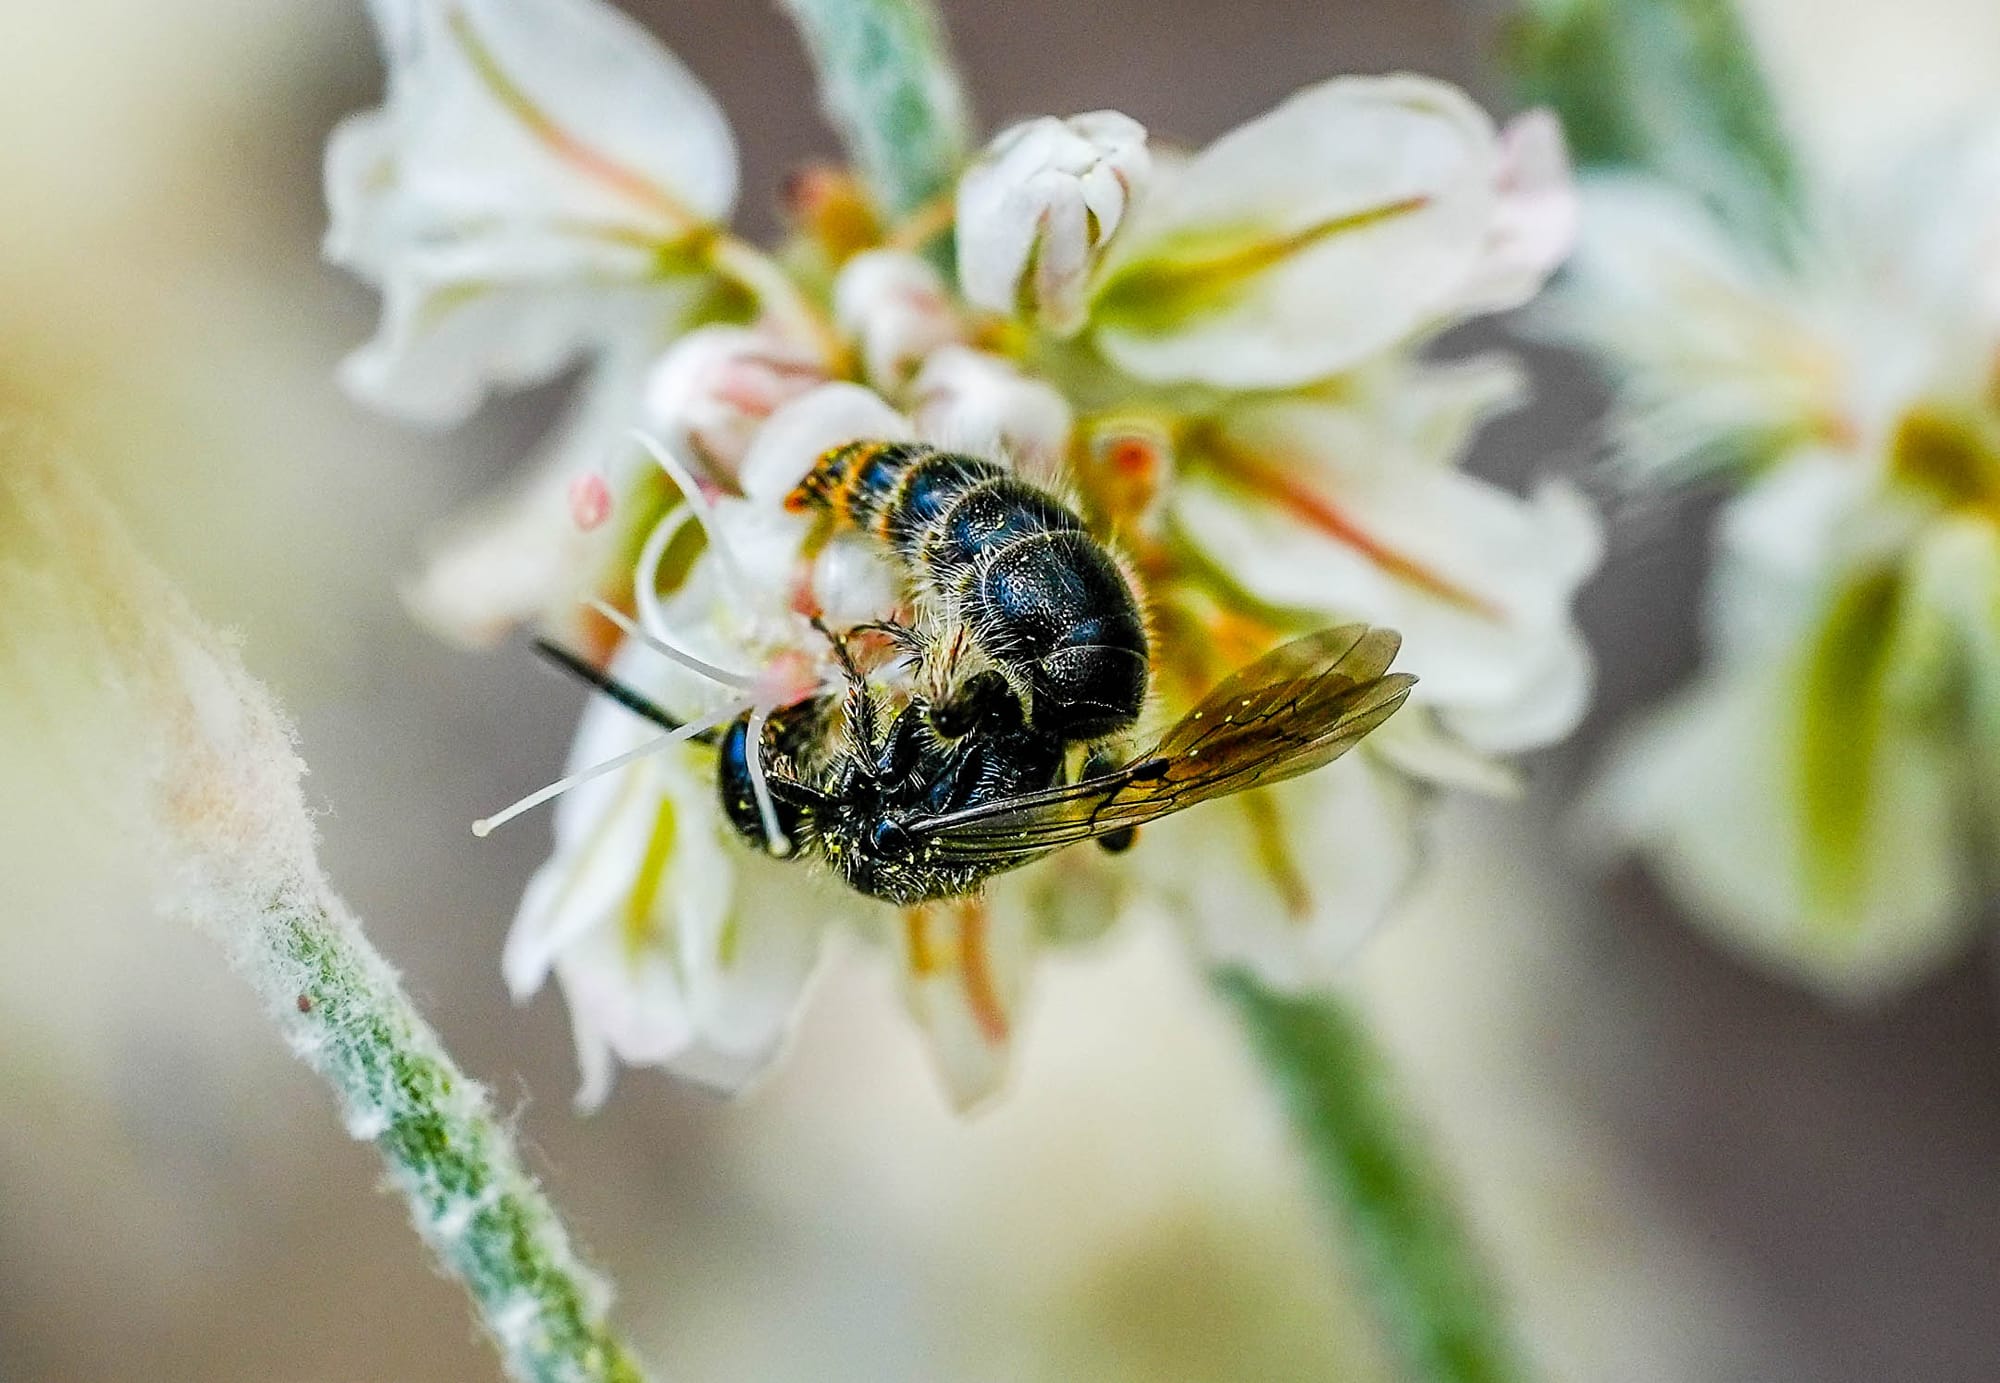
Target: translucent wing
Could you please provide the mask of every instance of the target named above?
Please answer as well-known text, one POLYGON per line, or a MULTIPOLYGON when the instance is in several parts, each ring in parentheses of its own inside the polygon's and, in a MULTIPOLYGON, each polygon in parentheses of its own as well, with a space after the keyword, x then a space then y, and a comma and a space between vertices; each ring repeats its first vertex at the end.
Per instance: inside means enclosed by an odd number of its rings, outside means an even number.
POLYGON ((1137 826, 1218 796, 1288 779, 1330 763, 1387 719, 1405 700, 1416 678, 1387 671, 1401 644, 1395 631, 1355 624, 1326 629, 1288 642, 1223 681, 1163 738, 1151 753, 1117 770, 1078 782, 907 824, 920 849, 934 859, 1003 861, 1031 855, 1137 826))

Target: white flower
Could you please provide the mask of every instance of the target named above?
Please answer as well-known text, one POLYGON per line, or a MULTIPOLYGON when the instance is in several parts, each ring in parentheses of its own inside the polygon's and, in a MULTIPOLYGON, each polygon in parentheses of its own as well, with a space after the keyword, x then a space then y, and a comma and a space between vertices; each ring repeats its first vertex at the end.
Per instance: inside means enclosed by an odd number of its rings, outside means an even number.
MULTIPOLYGON (((738 1088, 774 1057, 792 1020, 833 910, 802 906, 801 881, 781 864, 744 849, 720 808, 712 751, 681 743, 571 789, 556 805, 556 852, 530 880, 502 962, 511 993, 524 1001, 554 974, 568 1001, 583 1079, 577 1102, 592 1109, 608 1094, 617 1063, 660 1066, 724 1088, 738 1088)), ((607 700, 588 706, 571 757, 578 771, 643 745, 659 731, 607 700)), ((642 688, 650 687, 649 651, 635 648, 618 662, 616 674, 642 688)))
POLYGON ((1084 325, 1090 275, 1149 178, 1151 167, 1144 127, 1116 111, 1099 111, 1064 119, 1042 117, 1013 126, 996 137, 959 183, 956 205, 958 272, 968 302, 1008 317, 1024 306, 1039 323, 1058 336, 1072 335, 1084 325))
MULTIPOLYGON (((1429 333, 1531 295, 1568 247, 1574 210, 1559 134, 1535 115, 1501 133, 1454 88, 1409 77, 1339 81, 1313 88, 1192 157, 1155 171, 1143 128, 1114 112, 1028 122, 998 137, 956 191, 959 288, 975 316, 913 246, 943 229, 926 214, 884 231, 841 174, 820 189, 801 253, 774 260, 720 229, 735 198, 735 153, 714 104, 676 62, 596 0, 378 0, 391 78, 386 106, 345 124, 329 146, 330 256, 384 288, 384 326, 347 372, 369 398, 436 421, 463 417, 490 389, 530 383, 590 356, 586 388, 516 496, 445 547, 410 593, 412 606, 459 639, 489 643, 526 618, 556 623, 575 654, 653 704, 593 702, 565 778, 477 826, 482 831, 559 794, 556 852, 530 886, 505 959, 517 995, 557 977, 570 1003, 588 1104, 603 1098, 617 1063, 662 1065, 734 1089, 777 1050, 830 922, 862 930, 891 955, 954 1101, 974 1103, 1001 1085, 1039 950, 1097 934, 1134 908, 1171 914, 1204 961, 1250 967, 1276 986, 1321 985, 1415 869, 1427 783, 1506 787, 1494 754, 1548 742, 1580 714, 1589 673, 1567 606, 1597 556, 1595 523, 1565 491, 1522 500, 1457 472, 1468 434, 1518 383, 1490 365, 1417 366, 1410 355, 1429 333), (1104 527, 1159 632, 1154 651, 1162 717, 1303 626, 1367 620, 1403 629, 1420 696, 1367 750, 1326 771, 1149 826, 1127 857, 1074 848, 997 879, 977 896, 897 912, 742 840, 721 805, 711 730, 745 718, 753 744, 782 709, 852 690, 834 636, 859 624, 862 675, 892 715, 948 658, 910 655, 908 631, 937 614, 878 538, 789 507, 800 481, 831 447, 918 440, 1018 467, 1104 527)), ((787 853, 778 802, 753 755, 749 786, 774 854, 787 853)))
POLYGON ((957 345, 945 345, 930 353, 909 387, 912 418, 925 437, 950 450, 1005 457, 1028 474, 1053 479, 1067 455, 1073 428, 1073 412, 1061 393, 1045 382, 1025 375, 1003 357, 957 345))
POLYGON ((932 266, 914 255, 897 250, 873 250, 854 256, 842 268, 833 287, 836 324, 857 343, 866 380, 885 392, 894 392, 907 382, 927 355, 939 347, 962 339, 964 333, 943 278, 932 266))
POLYGON ((349 359, 342 374, 349 387, 367 400, 423 421, 454 422, 475 408, 488 388, 530 384, 552 376, 582 350, 679 320, 701 272, 689 257, 713 224, 727 218, 736 196, 736 157, 728 127, 705 89, 636 23, 597 0, 377 0, 372 7, 389 71, 385 105, 345 120, 328 144, 325 179, 331 216, 325 254, 384 290, 383 320, 377 338, 349 359))
POLYGON ((1552 481, 1527 501, 1451 467, 1468 429, 1509 392, 1512 371, 1482 366, 1457 369, 1449 424, 1426 417, 1393 418, 1373 404, 1287 396, 1233 406, 1196 434, 1190 466, 1174 488, 1169 507, 1188 537, 1257 597, 1276 606, 1323 612, 1328 622, 1361 618, 1402 632, 1405 666, 1421 674, 1412 705, 1434 709, 1446 729, 1485 752, 1513 752, 1550 743, 1568 733, 1583 715, 1591 684, 1591 663, 1569 607, 1602 553, 1597 520, 1580 495, 1552 481))
POLYGON ((1128 865, 1137 885, 1185 931, 1194 951, 1211 965, 1244 966, 1273 988, 1300 993, 1336 983, 1343 964, 1399 902, 1418 865, 1423 792, 1415 783, 1361 753, 1354 754, 1302 778, 1146 827, 1128 865))
POLYGON ((1163 167, 1112 247, 1094 286, 1087 319, 1092 340, 1122 369, 1149 382, 1202 382, 1229 388, 1283 388, 1330 376, 1462 316, 1518 303, 1537 288, 1566 250, 1567 182, 1553 125, 1537 120, 1504 146, 1490 119, 1454 87, 1414 76, 1337 79, 1304 90, 1176 167, 1163 167))
POLYGON ((1832 994, 1872 998, 1916 979, 1961 947, 1984 903, 1975 858, 2000 838, 2000 803, 1986 786, 2000 760, 2000 416, 1991 385, 2000 323, 1986 294, 2000 209, 1992 132, 1911 156, 1853 205, 1820 203, 1787 269, 1737 244, 1695 201, 1657 183, 1623 179, 1590 187, 1577 280, 1552 320, 1606 354, 1620 383, 1618 437, 1632 477, 1661 483, 1707 466, 1743 480, 1721 516, 1707 618, 1711 663, 1691 689, 1626 738, 1591 804, 1599 838, 1644 848, 1666 882, 1733 945, 1832 994))
POLYGON ((765 330, 710 324, 683 335, 654 365, 646 382, 643 409, 645 427, 669 446, 693 448, 703 460, 722 468, 724 478, 732 479, 755 433, 776 408, 827 380, 823 362, 813 349, 792 344, 765 330))

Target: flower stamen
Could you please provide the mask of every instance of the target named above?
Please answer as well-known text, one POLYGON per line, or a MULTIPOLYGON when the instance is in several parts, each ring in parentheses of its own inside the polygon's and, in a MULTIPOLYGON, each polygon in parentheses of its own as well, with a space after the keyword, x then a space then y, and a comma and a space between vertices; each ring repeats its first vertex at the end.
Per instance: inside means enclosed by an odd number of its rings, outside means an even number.
POLYGON ((725 668, 709 662, 661 637, 601 599, 591 598, 583 603, 649 649, 715 682, 742 691, 753 690, 758 680, 752 675, 725 668))
POLYGON ((693 473, 677 455, 645 432, 634 429, 630 435, 655 461, 679 489, 694 518, 701 526, 727 583, 738 600, 746 600, 750 587, 741 565, 720 530, 712 500, 693 473))
POLYGON ((579 785, 659 752, 673 744, 690 739, 728 722, 751 708, 747 702, 735 702, 708 716, 700 718, 627 751, 558 780, 530 794, 491 816, 476 820, 472 825, 474 835, 483 838, 499 826, 579 785))
POLYGON ((775 856, 786 857, 792 853, 792 842, 779 825, 763 762, 763 736, 772 709, 766 705, 759 705, 752 710, 746 730, 746 761, 750 783, 769 851, 775 856))

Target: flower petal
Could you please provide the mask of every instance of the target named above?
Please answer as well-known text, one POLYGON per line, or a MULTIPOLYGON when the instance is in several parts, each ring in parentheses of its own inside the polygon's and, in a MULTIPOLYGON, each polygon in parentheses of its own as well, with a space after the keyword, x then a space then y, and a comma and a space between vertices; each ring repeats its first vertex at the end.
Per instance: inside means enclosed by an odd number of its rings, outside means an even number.
POLYGON ((374 11, 389 69, 387 104, 344 123, 329 142, 326 170, 330 214, 325 254, 385 291, 382 330, 344 368, 347 385, 373 403, 426 421, 453 422, 475 407, 489 387, 513 387, 549 377, 585 347, 682 315, 690 292, 668 281, 672 251, 727 214, 735 196, 736 158, 728 128, 705 89, 639 25, 597 0, 377 0, 374 11))
POLYGON ((977 895, 903 910, 890 929, 910 1011, 929 1038, 934 1058, 952 1104, 963 1112, 998 1094, 1006 1078, 1033 954, 1032 922, 1025 910, 993 910, 977 895))
POLYGON ((1576 245, 1581 218, 1580 199, 1571 171, 1560 121, 1550 110, 1536 108, 1513 119, 1500 131, 1496 205, 1483 252, 1460 288, 1460 310, 1470 313, 1503 311, 1522 305, 1535 295, 1576 245))
POLYGON ((1324 611, 1330 619, 1366 619, 1404 634, 1402 665, 1420 676, 1413 704, 1434 707, 1448 728, 1481 749, 1500 753, 1545 743, 1572 729, 1588 698, 1591 662, 1571 619, 1570 602, 1602 552, 1596 518, 1582 498, 1562 483, 1546 484, 1528 501, 1457 471, 1389 455, 1380 437, 1338 431, 1339 416, 1314 410, 1264 410, 1228 423, 1218 442, 1224 455, 1214 468, 1185 476, 1173 503, 1184 532, 1250 592, 1276 605, 1324 611))
POLYGON ((1065 397, 1049 384, 1022 374, 1002 357, 952 344, 932 351, 911 384, 909 393, 913 417, 926 439, 946 449, 1006 459, 1031 476, 1053 479, 1069 450, 1074 416, 1065 397))
POLYGON ((1434 324, 1458 307, 1454 299, 1485 253, 1496 203, 1497 144, 1491 120, 1454 87, 1414 76, 1338 79, 1301 91, 1265 115, 1224 136, 1171 174, 1162 170, 1147 198, 1135 209, 1102 274, 1089 315, 1096 342, 1125 371, 1152 382, 1196 381, 1236 388, 1284 387, 1332 375, 1434 324))
POLYGON ((858 345, 865 378, 877 388, 892 393, 900 389, 934 349, 963 339, 964 332, 941 274, 925 260, 907 251, 877 249, 853 256, 840 270, 833 289, 836 322, 858 345))
POLYGON ((1963 944, 1971 927, 1970 885, 1958 856, 1956 751, 1942 738, 1923 736, 1907 721, 1891 717, 1871 746, 1856 747, 1851 762, 1867 783, 1853 802, 1852 828, 1832 838, 1816 827, 1805 785, 1804 703, 1795 661, 1764 656, 1717 671, 1626 737, 1580 812, 1586 831, 1601 845, 1614 842, 1642 848, 1665 884, 1721 939, 1761 962, 1839 997, 1868 998, 1888 993, 1927 972, 1963 944))
POLYGON ((1332 983, 1344 962, 1398 901, 1418 862, 1417 823, 1422 794, 1403 777, 1358 752, 1304 777, 1163 820, 1143 830, 1133 867, 1147 889, 1188 933, 1195 949, 1212 965, 1242 965, 1274 988, 1296 992, 1332 983))
POLYGON ((755 437, 742 463, 740 479, 745 495, 759 504, 778 505, 797 486, 821 455, 837 445, 857 440, 912 440, 914 427, 871 390, 847 382, 825 384, 779 407, 755 437))
POLYGON ((639 477, 649 472, 627 434, 638 406, 645 366, 645 351, 620 349, 604 357, 512 488, 456 520, 432 541, 421 572, 403 587, 402 598, 418 619, 442 636, 467 647, 491 647, 521 624, 539 621, 567 629, 580 609, 577 602, 603 584, 641 516, 639 477), (613 502, 612 521, 586 530, 575 521, 569 496, 577 477, 603 475, 613 502))

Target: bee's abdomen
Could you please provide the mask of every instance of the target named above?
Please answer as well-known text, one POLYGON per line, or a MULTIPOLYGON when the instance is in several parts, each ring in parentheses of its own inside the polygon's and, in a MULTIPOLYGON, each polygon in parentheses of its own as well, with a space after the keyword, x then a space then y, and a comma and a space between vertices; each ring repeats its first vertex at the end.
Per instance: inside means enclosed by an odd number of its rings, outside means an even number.
POLYGON ((988 461, 910 443, 856 442, 830 451, 818 461, 791 497, 793 507, 819 509, 884 541, 931 589, 953 591, 989 656, 1023 674, 1031 685, 1033 724, 1066 740, 1094 738, 1128 728, 1140 714, 1148 683, 1148 645, 1133 589, 1110 555, 1087 532, 1078 516, 1054 497, 988 461))
POLYGON ((924 444, 862 441, 840 446, 822 455, 788 500, 792 508, 816 508, 830 513, 841 525, 873 534, 910 559, 926 525, 959 494, 991 477, 1006 474, 1000 467, 975 458, 940 452, 924 444))
POLYGON ((983 634, 995 645, 989 652, 1027 673, 1032 692, 1031 718, 1036 727, 1067 740, 1092 739, 1122 731, 1138 720, 1149 683, 1149 650, 1143 621, 1127 580, 1108 553, 1079 528, 1050 530, 1011 540, 979 568, 969 605, 976 613, 983 634))

